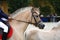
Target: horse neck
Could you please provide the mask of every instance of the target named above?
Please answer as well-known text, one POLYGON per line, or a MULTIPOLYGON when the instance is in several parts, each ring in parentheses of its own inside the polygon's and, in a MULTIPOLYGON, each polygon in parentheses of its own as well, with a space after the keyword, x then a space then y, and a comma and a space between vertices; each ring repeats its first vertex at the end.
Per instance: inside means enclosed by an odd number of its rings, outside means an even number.
MULTIPOLYGON (((15 21, 18 20, 27 21, 31 18, 28 17, 30 16, 29 12, 30 14, 29 10, 25 10, 27 11, 21 13, 21 11, 18 15, 14 15, 14 17, 12 14, 12 18, 16 19, 17 20, 12 20, 10 23, 11 27, 12 25, 13 30, 13 34, 11 38, 8 40, 25 40, 24 37, 24 32, 28 26, 28 23, 21 22, 15 21), (18 37, 17 38, 17 36, 18 36, 18 37)), ((22 11, 23 11, 23 10, 22 9, 22 11)))
MULTIPOLYGON (((18 31, 22 32, 23 34, 24 32, 28 26, 28 23, 20 22, 19 22, 15 20, 14 20, 11 22, 10 23, 12 26, 14 28, 18 31)), ((24 12, 23 13, 16 16, 15 19, 24 21, 28 22, 29 18, 29 14, 30 12, 28 10, 24 12)))

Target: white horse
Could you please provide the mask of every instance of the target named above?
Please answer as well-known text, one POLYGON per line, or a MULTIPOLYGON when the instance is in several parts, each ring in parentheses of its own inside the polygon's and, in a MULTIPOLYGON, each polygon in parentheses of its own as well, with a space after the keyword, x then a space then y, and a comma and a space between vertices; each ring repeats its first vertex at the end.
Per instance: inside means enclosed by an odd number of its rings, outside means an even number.
POLYGON ((14 19, 10 23, 11 26, 12 26, 13 29, 13 33, 11 38, 9 38, 9 40, 25 40, 25 38, 24 38, 24 32, 28 26, 28 24, 34 24, 34 23, 37 23, 35 22, 35 19, 37 22, 40 21, 40 18, 39 18, 39 9, 38 8, 34 8, 34 7, 25 7, 25 8, 20 9, 14 12, 14 14, 10 16, 14 19), (35 16, 38 16, 37 18, 34 19, 35 16), (37 12, 36 13, 33 13, 31 11, 37 12), (32 10, 33 8, 34 10, 32 10), (34 15, 32 16, 32 14, 34 15), (34 16, 34 17, 33 16, 34 16))
POLYGON ((29 24, 24 34, 26 39, 24 40, 60 40, 60 21, 58 22, 54 23, 56 22, 52 23, 54 22, 47 23, 43 23, 45 24, 45 28, 43 29, 39 29, 39 28, 34 26, 34 25, 29 24))

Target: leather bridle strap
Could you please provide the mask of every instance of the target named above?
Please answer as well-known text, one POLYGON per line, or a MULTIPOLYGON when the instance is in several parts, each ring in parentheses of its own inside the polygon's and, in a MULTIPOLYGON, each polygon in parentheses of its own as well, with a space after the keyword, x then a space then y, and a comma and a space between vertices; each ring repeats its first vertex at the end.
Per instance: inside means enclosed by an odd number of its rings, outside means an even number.
POLYGON ((34 10, 34 8, 33 7, 31 11, 32 15, 32 16, 34 19, 36 27, 37 25, 38 24, 36 19, 35 18, 33 14, 36 13, 37 14, 34 10))
POLYGON ((34 24, 35 26, 35 23, 28 22, 20 20, 17 20, 12 18, 12 20, 15 20, 19 22, 22 22, 30 24, 34 24))

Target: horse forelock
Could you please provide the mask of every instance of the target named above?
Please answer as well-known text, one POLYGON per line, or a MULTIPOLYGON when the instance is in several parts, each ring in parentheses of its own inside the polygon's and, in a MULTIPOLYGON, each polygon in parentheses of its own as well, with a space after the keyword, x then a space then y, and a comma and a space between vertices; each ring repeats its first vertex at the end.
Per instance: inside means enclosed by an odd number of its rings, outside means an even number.
POLYGON ((13 18, 20 14, 22 14, 22 12, 24 12, 28 10, 31 11, 32 7, 25 7, 23 8, 17 9, 16 11, 11 14, 12 19, 13 18))

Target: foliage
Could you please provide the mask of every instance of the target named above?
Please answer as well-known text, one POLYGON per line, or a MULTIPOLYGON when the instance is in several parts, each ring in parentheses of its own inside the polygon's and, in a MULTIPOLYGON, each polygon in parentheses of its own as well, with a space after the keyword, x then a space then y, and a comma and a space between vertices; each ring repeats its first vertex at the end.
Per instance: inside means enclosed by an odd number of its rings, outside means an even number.
POLYGON ((41 9, 41 14, 43 14, 45 16, 49 15, 51 12, 50 7, 46 6, 47 7, 41 7, 40 11, 41 9))
POLYGON ((45 14, 56 13, 59 15, 60 15, 60 0, 11 0, 13 1, 9 0, 5 0, 8 2, 9 8, 9 12, 11 12, 11 13, 15 11, 15 10, 20 8, 23 7, 30 6, 31 5, 36 7, 40 7, 40 9, 41 13, 45 15, 45 14))
POLYGON ((7 0, 9 6, 9 10, 11 13, 18 9, 22 7, 28 6, 28 1, 26 0, 14 0, 10 1, 12 0, 7 0))

